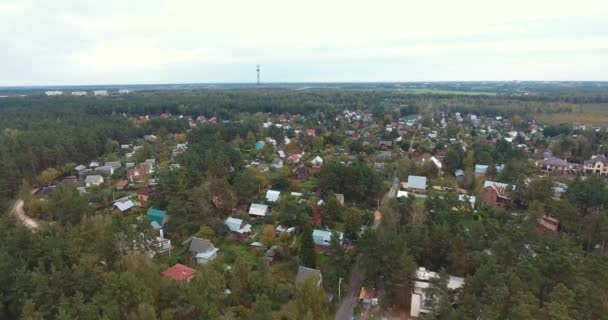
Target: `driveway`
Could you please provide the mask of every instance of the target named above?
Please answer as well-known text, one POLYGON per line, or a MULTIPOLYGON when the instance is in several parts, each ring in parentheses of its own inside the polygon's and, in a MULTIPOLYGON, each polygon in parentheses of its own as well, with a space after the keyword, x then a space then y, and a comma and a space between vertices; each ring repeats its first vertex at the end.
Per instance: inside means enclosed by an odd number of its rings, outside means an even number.
POLYGON ((353 318, 354 308, 358 301, 359 294, 361 288, 362 278, 361 274, 357 271, 355 266, 353 270, 349 283, 348 291, 341 305, 336 314, 335 320, 352 320, 353 318))

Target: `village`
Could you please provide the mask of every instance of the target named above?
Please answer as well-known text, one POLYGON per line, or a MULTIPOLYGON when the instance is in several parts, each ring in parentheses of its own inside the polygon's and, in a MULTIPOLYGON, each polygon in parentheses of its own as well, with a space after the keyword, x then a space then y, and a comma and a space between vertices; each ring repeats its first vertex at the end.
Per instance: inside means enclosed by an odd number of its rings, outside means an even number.
MULTIPOLYGON (((86 198, 95 213, 121 216, 131 222, 142 237, 135 243, 124 242, 124 251, 142 251, 169 265, 161 274, 174 280, 187 282, 196 277, 198 266, 210 264, 229 270, 238 255, 253 262, 261 258, 269 265, 272 280, 290 287, 311 279, 326 292, 328 301, 346 320, 354 313, 362 319, 384 319, 394 313, 383 307, 383 290, 372 279, 354 280, 358 241, 368 228, 382 228, 386 203, 390 201, 409 201, 426 212, 425 204, 438 198, 448 201, 457 223, 467 228, 485 218, 488 210, 510 212, 523 199, 516 188, 550 176, 551 197, 559 199, 577 176, 608 176, 608 157, 595 153, 587 159, 576 158, 564 146, 564 135, 543 136, 543 125, 533 120, 524 124, 517 115, 513 119, 500 116, 487 117, 470 114, 441 112, 402 114, 397 110, 383 114, 345 110, 329 120, 323 113, 310 116, 262 113, 255 114, 255 134, 250 131, 230 144, 242 155, 243 172, 234 179, 243 186, 230 195, 220 187, 211 187, 210 206, 222 212, 206 224, 192 225, 183 221, 177 222, 175 207, 157 198, 159 193, 168 194, 166 180, 186 175, 187 154, 196 152, 187 137, 198 128, 231 124, 214 117, 173 115, 168 113, 130 117, 130 121, 141 124, 158 119, 188 123, 184 130, 150 132, 133 141, 113 142, 115 152, 72 167, 67 171, 51 168, 42 173, 48 184, 34 189, 27 214, 36 218, 36 211, 62 185, 74 186, 80 197, 86 198), (362 163, 367 166, 357 181, 336 175, 362 163), (348 270, 335 270, 333 254, 351 262, 348 270), (309 237, 314 249, 313 258, 303 256, 309 237), (334 185, 328 179, 349 179, 345 185, 334 185), (495 154, 505 162, 497 162, 495 154)), ((408 316, 414 319, 434 309, 426 291, 433 279, 439 279, 439 270, 429 270, 421 265, 411 277, 414 285, 411 291, 408 316)), ((561 220, 548 212, 535 218, 537 234, 559 236, 561 220)), ((601 129, 581 125, 570 129, 571 137, 583 137, 585 132, 596 133, 601 129)), ((458 292, 465 283, 464 276, 449 275, 449 290, 458 292)), ((608 243, 596 244, 600 250, 608 250, 608 243)), ((236 168, 223 168, 227 174, 236 168)))

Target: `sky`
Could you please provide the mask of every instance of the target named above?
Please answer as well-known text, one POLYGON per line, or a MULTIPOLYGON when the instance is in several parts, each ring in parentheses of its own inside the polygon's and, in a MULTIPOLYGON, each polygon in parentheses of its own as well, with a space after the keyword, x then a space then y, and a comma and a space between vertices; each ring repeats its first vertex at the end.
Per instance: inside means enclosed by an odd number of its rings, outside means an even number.
POLYGON ((608 80, 608 1, 602 0, 482 0, 437 1, 383 0, 311 0, 301 1, 279 0, 226 0, 218 1, 196 0, 0 0, 0 86, 177 83, 207 83, 256 82, 256 65, 261 65, 261 82, 475 81, 534 80, 608 80))

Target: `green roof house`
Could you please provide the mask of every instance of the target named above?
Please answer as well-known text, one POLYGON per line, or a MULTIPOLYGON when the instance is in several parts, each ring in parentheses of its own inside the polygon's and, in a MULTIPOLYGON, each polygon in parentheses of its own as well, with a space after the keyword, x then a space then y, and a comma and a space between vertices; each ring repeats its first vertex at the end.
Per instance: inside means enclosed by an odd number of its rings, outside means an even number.
POLYGON ((162 226, 163 224, 164 219, 166 215, 166 211, 151 208, 147 211, 146 215, 148 219, 152 222, 155 222, 162 226))

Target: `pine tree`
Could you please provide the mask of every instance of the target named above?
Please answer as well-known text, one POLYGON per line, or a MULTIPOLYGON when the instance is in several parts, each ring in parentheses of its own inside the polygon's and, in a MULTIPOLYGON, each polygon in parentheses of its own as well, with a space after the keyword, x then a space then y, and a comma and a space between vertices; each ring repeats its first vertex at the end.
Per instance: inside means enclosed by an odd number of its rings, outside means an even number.
POLYGON ((300 256, 302 264, 307 267, 312 268, 316 268, 316 257, 315 246, 314 241, 312 235, 312 229, 309 223, 304 228, 301 238, 300 251, 300 256))

